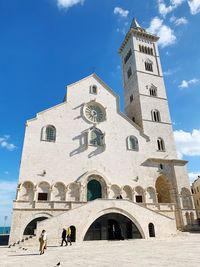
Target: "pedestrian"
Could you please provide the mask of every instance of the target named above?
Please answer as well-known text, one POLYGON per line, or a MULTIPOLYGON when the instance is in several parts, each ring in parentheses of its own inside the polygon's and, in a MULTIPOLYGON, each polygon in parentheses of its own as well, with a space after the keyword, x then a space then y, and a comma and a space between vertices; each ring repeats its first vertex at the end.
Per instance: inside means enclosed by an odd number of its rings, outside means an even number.
POLYGON ((63 246, 63 242, 65 242, 66 247, 68 244, 66 238, 67 232, 65 228, 63 228, 62 235, 62 239, 61 246, 63 246))
POLYGON ((40 245, 39 252, 40 250, 40 255, 43 254, 44 254, 44 249, 48 248, 47 247, 47 234, 45 230, 42 230, 41 234, 39 238, 40 245))
POLYGON ((72 245, 71 240, 71 229, 69 226, 67 229, 67 242, 71 243, 70 244, 70 247, 72 245))

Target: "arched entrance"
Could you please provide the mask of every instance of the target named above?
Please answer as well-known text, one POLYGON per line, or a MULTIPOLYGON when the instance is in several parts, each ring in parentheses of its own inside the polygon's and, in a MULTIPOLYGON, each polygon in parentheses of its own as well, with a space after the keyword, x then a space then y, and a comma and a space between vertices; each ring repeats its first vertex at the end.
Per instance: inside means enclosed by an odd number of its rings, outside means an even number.
POLYGON ((102 188, 100 182, 94 179, 93 179, 89 181, 87 185, 87 201, 89 201, 94 200, 98 198, 102 198, 102 188))
POLYGON ((40 217, 33 219, 26 227, 24 231, 23 235, 33 235, 35 234, 35 230, 37 226, 37 222, 43 221, 44 220, 49 218, 47 217, 40 217))
POLYGON ((75 226, 71 225, 70 227, 71 231, 71 242, 76 242, 76 230, 75 226))
POLYGON ((104 215, 95 220, 89 228, 85 235, 84 240, 118 240, 131 239, 142 238, 141 234, 136 226, 130 219, 123 215, 118 213, 111 213, 104 215))

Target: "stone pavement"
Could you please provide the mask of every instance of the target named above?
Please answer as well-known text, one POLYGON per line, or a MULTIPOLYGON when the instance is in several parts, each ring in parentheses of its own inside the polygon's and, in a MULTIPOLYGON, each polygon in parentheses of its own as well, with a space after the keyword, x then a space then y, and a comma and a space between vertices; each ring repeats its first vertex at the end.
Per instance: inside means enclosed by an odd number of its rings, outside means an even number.
POLYGON ((66 266, 75 267, 83 266, 92 267, 133 267, 137 266, 139 267, 148 266, 161 267, 165 266, 170 267, 196 267, 200 266, 200 234, 184 234, 163 240, 161 240, 154 238, 147 240, 142 239, 138 240, 116 241, 91 241, 80 243, 76 243, 71 246, 65 247, 48 247, 46 253, 43 255, 39 255, 38 251, 38 247, 28 248, 24 248, 28 250, 23 250, 23 248, 6 248, 0 247, 0 267, 51 267, 58 266, 62 267, 66 266))

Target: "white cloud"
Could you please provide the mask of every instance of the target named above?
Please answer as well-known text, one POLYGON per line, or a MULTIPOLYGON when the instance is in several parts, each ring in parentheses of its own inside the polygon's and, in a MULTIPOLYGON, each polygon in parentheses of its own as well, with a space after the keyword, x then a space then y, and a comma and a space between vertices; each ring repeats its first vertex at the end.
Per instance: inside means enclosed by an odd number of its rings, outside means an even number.
POLYGON ((189 4, 191 14, 194 15, 200 12, 200 0, 189 0, 188 2, 188 6, 189 4))
POLYGON ((158 42, 158 43, 161 47, 165 47, 174 44, 176 40, 176 36, 174 34, 173 30, 169 27, 168 26, 163 24, 163 20, 157 17, 155 17, 151 20, 150 25, 150 27, 146 30, 149 32, 153 34, 155 34, 159 36, 160 38, 158 42))
POLYGON ((198 172, 192 172, 188 173, 191 184, 195 179, 198 179, 196 178, 200 175, 200 171, 198 172))
POLYGON ((126 18, 128 16, 129 12, 128 10, 125 10, 120 7, 115 7, 113 12, 115 13, 113 14, 120 15, 118 16, 126 18))
POLYGON ((57 0, 57 3, 58 7, 67 9, 75 5, 79 4, 83 4, 85 0, 57 0))
POLYGON ((10 137, 9 135, 5 135, 2 137, 0 137, 0 147, 4 148, 10 151, 12 151, 16 149, 17 148, 13 143, 9 143, 8 140, 10 137))
POLYGON ((188 23, 188 20, 184 17, 177 18, 174 16, 173 15, 170 19, 170 22, 172 22, 176 25, 175 26, 183 25, 188 23))
POLYGON ((199 80, 195 78, 187 81, 186 80, 182 80, 181 85, 180 83, 179 88, 187 88, 191 85, 193 85, 199 83, 199 80))
POLYGON ((186 0, 170 0, 170 5, 168 6, 166 5, 164 0, 158 0, 158 7, 160 15, 162 15, 164 17, 169 13, 170 13, 184 2, 186 0))
POLYGON ((174 74, 178 72, 180 69, 181 68, 175 68, 173 69, 168 69, 167 71, 163 71, 163 73, 165 76, 169 76, 174 74))
POLYGON ((3 221, 5 216, 8 216, 7 226, 8 225, 10 224, 12 205, 12 201, 15 199, 17 184, 17 182, 13 181, 0 181, 0 215, 1 213, 0 220, 0 225, 3 225, 4 221, 3 221))
POLYGON ((200 156, 200 129, 192 129, 194 130, 190 133, 191 132, 186 132, 182 130, 178 130, 174 131, 174 135, 177 149, 178 157, 181 158, 185 155, 186 156, 200 156))

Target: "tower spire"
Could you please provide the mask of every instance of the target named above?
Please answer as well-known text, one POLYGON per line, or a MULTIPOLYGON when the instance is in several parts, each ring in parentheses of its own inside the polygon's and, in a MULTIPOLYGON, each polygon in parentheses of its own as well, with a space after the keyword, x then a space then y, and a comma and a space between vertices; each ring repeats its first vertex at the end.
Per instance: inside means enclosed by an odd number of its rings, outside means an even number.
POLYGON ((129 27, 139 31, 145 32, 146 30, 140 26, 140 25, 136 19, 137 18, 133 18, 131 25, 131 27, 129 27))

